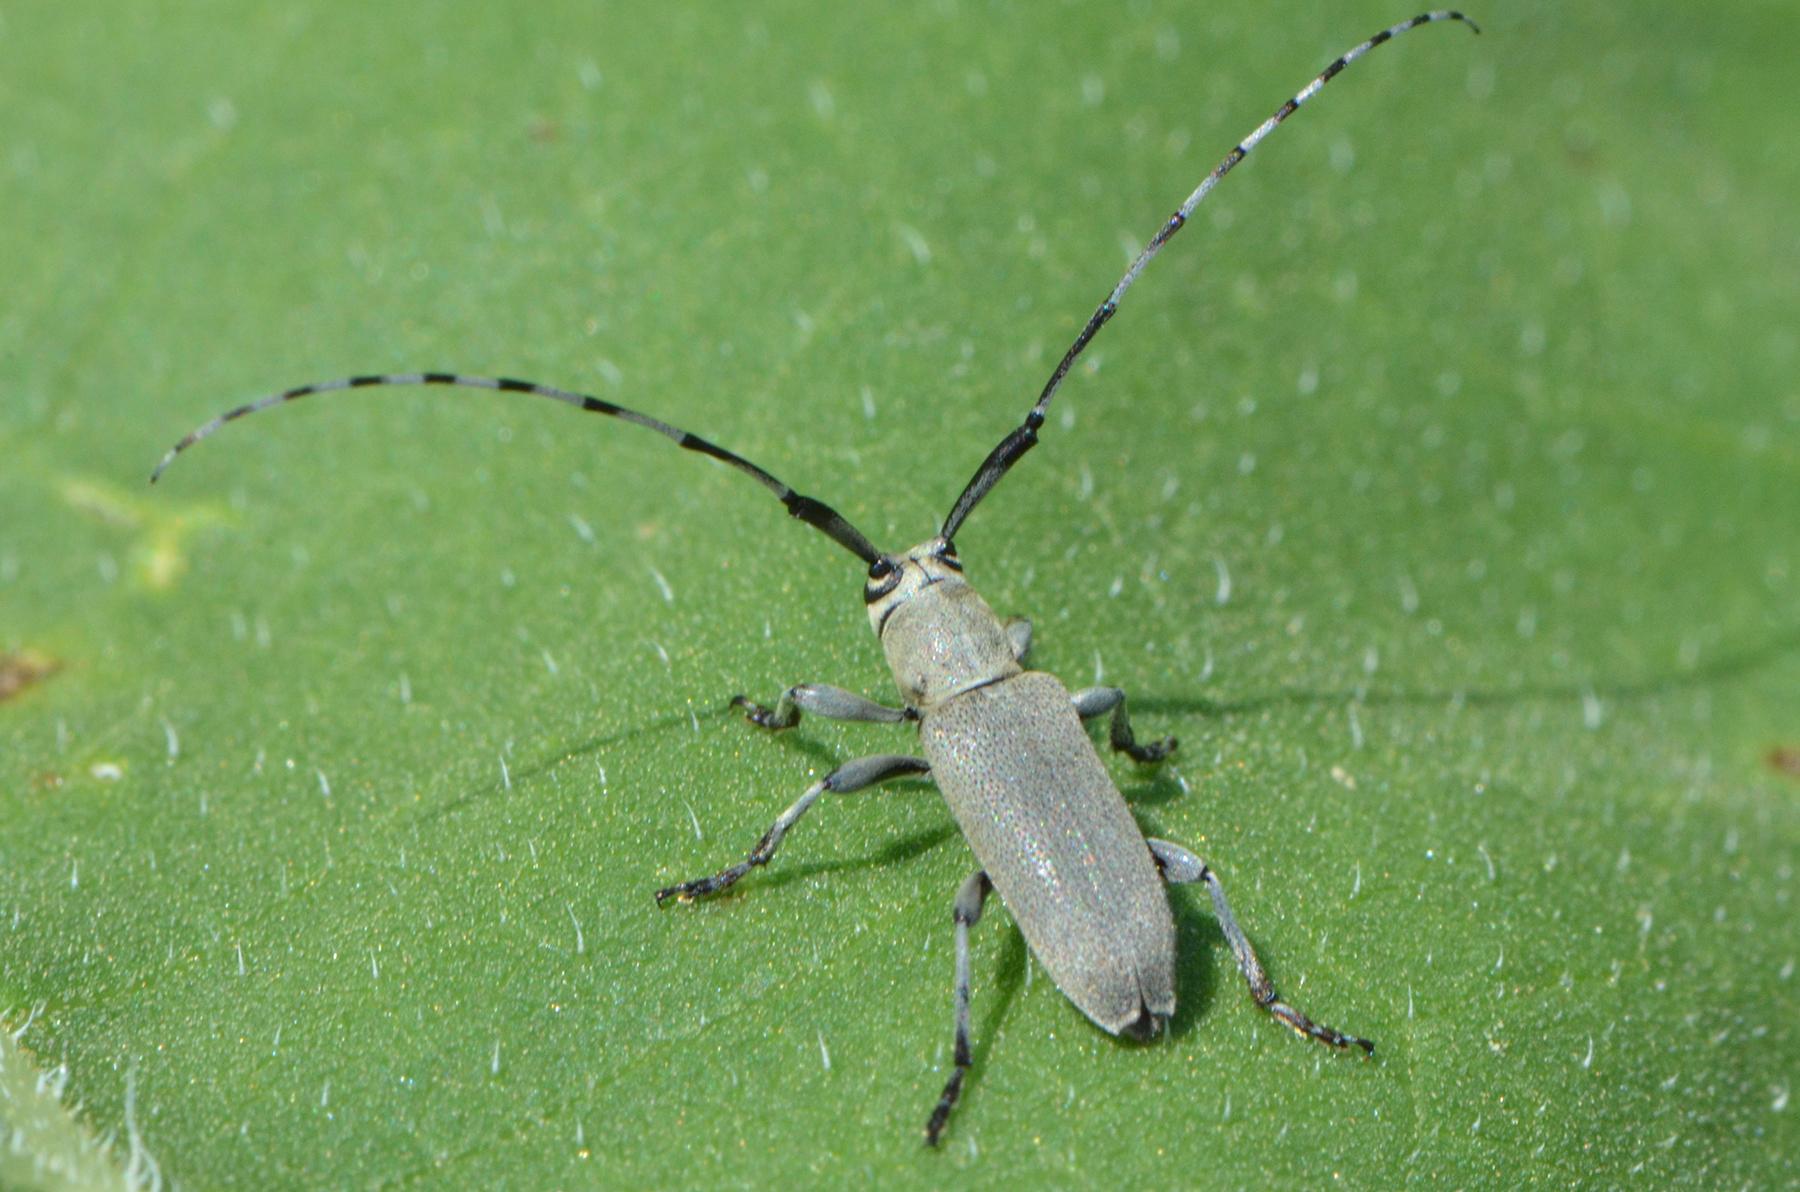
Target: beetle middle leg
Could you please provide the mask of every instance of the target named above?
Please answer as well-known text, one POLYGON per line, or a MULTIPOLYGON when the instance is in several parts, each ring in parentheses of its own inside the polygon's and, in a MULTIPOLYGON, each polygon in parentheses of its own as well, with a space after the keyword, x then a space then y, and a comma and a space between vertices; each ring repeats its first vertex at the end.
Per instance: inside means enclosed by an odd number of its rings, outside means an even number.
POLYGON ((979 871, 966 880, 959 889, 954 902, 953 914, 955 925, 955 1024, 954 1069, 925 1128, 927 1146, 936 1146, 951 1111, 959 1097, 965 1074, 972 1064, 972 1051, 970 1041, 970 1008, 971 988, 969 942, 969 930, 980 918, 986 898, 992 887, 986 871, 979 871))
POLYGON ((1073 703, 1080 718, 1085 721, 1111 712, 1110 746, 1116 751, 1125 753, 1139 763, 1154 763, 1164 759, 1178 747, 1177 738, 1171 737, 1147 744, 1139 744, 1134 736, 1126 710, 1126 694, 1120 687, 1097 686, 1084 689, 1073 694, 1073 703))
POLYGON ((901 755, 878 755, 854 760, 843 764, 815 783, 785 811, 759 840, 746 859, 713 875, 657 890, 655 897, 659 906, 671 899, 687 902, 723 891, 734 884, 753 868, 765 864, 773 857, 787 831, 806 814, 823 793, 849 793, 893 778, 928 773, 931 766, 924 759, 901 755))
POLYGON ((1172 884, 1202 883, 1206 886, 1220 927, 1235 955, 1253 998, 1257 1004, 1297 1032, 1338 1048, 1357 1046, 1372 1055, 1375 1046, 1372 1042, 1314 1022, 1300 1010, 1280 1000, 1247 937, 1235 919, 1217 876, 1205 862, 1184 848, 1159 839, 1146 838, 1154 859, 1165 880, 1172 884))
POLYGON ((746 720, 761 727, 777 730, 793 727, 805 712, 831 719, 883 723, 899 723, 917 718, 917 712, 908 708, 892 708, 838 687, 822 684, 798 684, 782 692, 773 708, 758 704, 741 694, 733 697, 729 704, 745 709, 746 720))

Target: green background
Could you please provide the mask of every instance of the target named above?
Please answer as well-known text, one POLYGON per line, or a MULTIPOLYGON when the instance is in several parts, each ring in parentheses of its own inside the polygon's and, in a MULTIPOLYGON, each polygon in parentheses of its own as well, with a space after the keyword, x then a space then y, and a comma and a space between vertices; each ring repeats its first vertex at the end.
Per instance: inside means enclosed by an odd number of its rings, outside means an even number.
POLYGON ((861 567, 742 478, 636 430, 521 398, 419 391, 325 398, 230 428, 149 490, 146 472, 178 434, 239 399, 305 380, 398 367, 504 372, 588 389, 704 432, 832 503, 887 548, 925 538, 1135 248, 1221 154, 1335 54, 1408 11, 1393 4, 358 5, 232 2, 9 5, 0 15, 0 648, 13 672, 56 667, 0 707, 0 1185, 97 1183, 135 1152, 186 1186, 943 1184, 1279 1185, 1778 1184, 1797 1177, 1795 879, 1800 719, 1799 129, 1791 5, 1484 5, 1485 36, 1428 27, 1355 66, 1235 173, 1139 284, 1058 400, 1041 446, 972 517, 958 545, 991 604, 1036 619, 1038 666, 1127 686, 1141 732, 1179 734, 1183 753, 1159 774, 1108 761, 1147 828, 1209 858, 1283 992, 1322 1019, 1379 1041, 1372 1063, 1326 1053, 1254 1011, 1201 897, 1178 890, 1183 1000, 1169 1039, 1139 1047, 1102 1035, 1053 990, 997 905, 974 933, 976 1070, 940 1154, 918 1140, 950 1059, 951 894, 974 863, 925 783, 825 802, 734 897, 658 912, 651 891, 737 859, 780 809, 840 758, 910 748, 905 730, 811 722, 772 742, 726 711, 725 698, 814 679, 893 698, 860 604, 861 567))

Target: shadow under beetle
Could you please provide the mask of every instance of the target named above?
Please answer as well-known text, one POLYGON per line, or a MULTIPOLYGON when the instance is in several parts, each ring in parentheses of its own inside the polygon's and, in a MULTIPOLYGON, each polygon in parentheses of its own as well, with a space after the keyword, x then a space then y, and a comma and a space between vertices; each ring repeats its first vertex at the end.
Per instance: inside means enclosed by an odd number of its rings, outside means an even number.
POLYGON ((991 890, 1000 893, 1031 949, 1061 991, 1093 1022, 1110 1033, 1149 1038, 1159 1033, 1175 1011, 1175 931, 1163 883, 1202 883, 1255 1003, 1298 1032, 1332 1046, 1373 1052, 1373 1043, 1320 1024, 1278 997, 1209 865, 1178 845, 1144 837, 1083 729, 1084 720, 1110 715, 1110 747, 1141 763, 1157 763, 1176 747, 1174 739, 1142 744, 1135 739, 1120 688, 1092 687, 1071 694, 1055 676, 1022 668, 1032 633, 1028 620, 1000 620, 965 579, 952 539, 969 514, 1015 463, 1036 445, 1050 403, 1075 361, 1115 312, 1126 291, 1202 200, 1256 145, 1351 62, 1410 28, 1446 19, 1476 25, 1457 11, 1432 11, 1388 28, 1339 57, 1230 151, 1161 227, 1077 335, 1024 420, 988 454, 933 537, 903 553, 882 552, 832 507, 796 492, 761 467, 692 433, 603 399, 530 382, 442 372, 366 375, 296 387, 230 410, 180 439, 154 470, 152 482, 184 451, 236 418, 315 393, 380 386, 445 385, 534 394, 634 423, 739 469, 773 491, 792 516, 813 526, 868 564, 864 601, 903 700, 900 707, 887 707, 837 687, 807 683, 785 689, 771 708, 734 698, 752 723, 772 731, 793 727, 804 713, 840 720, 917 724, 924 756, 879 755, 846 762, 813 785, 777 819, 744 860, 713 875, 657 891, 657 902, 690 901, 723 891, 773 857, 787 833, 825 793, 847 793, 898 777, 931 775, 981 866, 955 895, 954 1068, 924 1129, 927 1143, 937 1144, 970 1066, 968 934, 991 890))

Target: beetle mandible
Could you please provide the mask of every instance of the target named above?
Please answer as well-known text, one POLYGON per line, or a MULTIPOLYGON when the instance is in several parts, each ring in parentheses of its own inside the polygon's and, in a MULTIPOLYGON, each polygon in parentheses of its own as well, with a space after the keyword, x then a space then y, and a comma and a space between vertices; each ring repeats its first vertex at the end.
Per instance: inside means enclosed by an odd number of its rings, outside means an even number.
POLYGON ((1373 1043, 1320 1024, 1278 997, 1209 866, 1181 846, 1144 836, 1084 731, 1083 721, 1110 715, 1110 747, 1142 763, 1157 763, 1176 747, 1173 738, 1146 744, 1136 741, 1120 688, 1096 686, 1071 694, 1056 677, 1021 666, 1030 644, 1030 622, 999 619, 965 579, 953 538, 970 513, 1016 462, 1035 446, 1051 400, 1086 346, 1115 313, 1124 294, 1202 200, 1256 145, 1351 62, 1403 32, 1436 21, 1474 22, 1457 11, 1430 11, 1383 30, 1336 59, 1229 152, 1158 230, 1068 347, 1026 418, 990 452, 961 493, 936 535, 904 552, 883 552, 830 505, 797 493, 763 468, 690 432, 607 400, 533 382, 442 372, 366 375, 299 386, 232 409, 186 435, 167 452, 150 477, 154 483, 176 456, 236 418, 313 394, 366 387, 429 385, 482 388, 535 395, 634 423, 746 473, 772 491, 794 517, 818 529, 868 564, 864 603, 904 702, 892 708, 830 685, 802 684, 786 689, 771 708, 734 697, 752 723, 773 731, 793 727, 804 713, 840 720, 917 724, 925 756, 879 755, 846 762, 813 785, 777 819, 744 860, 713 875, 656 891, 658 905, 717 894, 772 858, 788 832, 825 793, 845 793, 904 776, 932 776, 981 866, 955 895, 954 1068, 925 1127, 926 1142, 936 1146, 971 1064, 969 934, 990 891, 997 891, 1054 983, 1089 1019, 1111 1034, 1148 1038, 1160 1032, 1175 1009, 1175 932, 1163 882, 1203 884, 1255 1002, 1290 1028, 1336 1048, 1373 1052, 1373 1043))

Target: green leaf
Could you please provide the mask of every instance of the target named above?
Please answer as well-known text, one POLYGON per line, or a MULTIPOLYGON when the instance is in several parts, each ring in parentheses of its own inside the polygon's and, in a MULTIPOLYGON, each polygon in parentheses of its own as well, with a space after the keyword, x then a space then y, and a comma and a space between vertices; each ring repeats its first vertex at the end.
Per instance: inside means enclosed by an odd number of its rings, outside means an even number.
POLYGON ((0 1023, 0 1100, 0 1185, 9 1189, 77 1192, 148 1186, 155 1170, 153 1158, 147 1160, 135 1128, 130 1126, 129 1168, 114 1165, 110 1146, 96 1139, 58 1098, 69 1073, 65 1065, 46 1072, 33 1065, 13 1037, 27 1033, 33 1020, 29 1015, 17 1023, 0 1023))
POLYGON ((184 430, 258 392, 352 372, 447 367, 573 385, 702 432, 835 506, 886 548, 925 539, 1137 247, 1223 153, 1333 55, 1406 12, 1364 3, 1231 11, 1155 2, 1129 6, 63 5, 9 9, 0 34, 8 299, 0 324, 0 651, 18 676, 0 703, 0 1007, 42 1069, 60 1064, 95 1136, 126 1137, 129 1075, 141 1145, 183 1186, 872 1184, 1247 1185, 1781 1184, 1796 1179, 1794 869, 1800 838, 1800 400, 1795 387, 1799 164, 1788 13, 1774 5, 1511 6, 1479 13, 1488 35, 1424 28, 1356 65, 1231 176, 1138 284, 1056 401, 1040 447, 974 512, 958 546, 991 605, 1036 619, 1037 666, 1126 686, 1138 729, 1183 740, 1171 767, 1111 766, 1146 828, 1208 858, 1286 998, 1380 1046, 1369 1063, 1294 1038, 1251 1005, 1203 898, 1178 889, 1182 1003, 1168 1039, 1136 1046, 1099 1033, 1037 971, 1001 907, 974 932, 976 1068, 939 1154, 918 1139, 950 1063, 951 895, 975 864, 928 783, 825 801, 731 897, 658 911, 652 891, 735 861, 804 787, 844 757, 910 748, 905 730, 808 722, 772 740, 725 707, 806 680, 894 698, 860 602, 861 567, 743 478, 638 430, 508 394, 380 391, 322 397, 232 426, 146 489, 157 455, 184 430))

